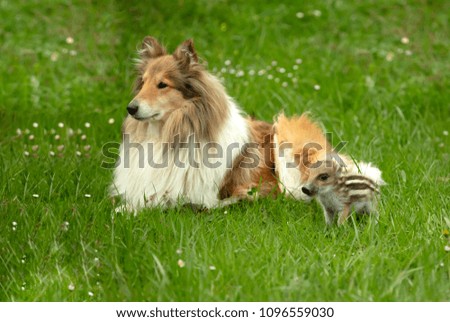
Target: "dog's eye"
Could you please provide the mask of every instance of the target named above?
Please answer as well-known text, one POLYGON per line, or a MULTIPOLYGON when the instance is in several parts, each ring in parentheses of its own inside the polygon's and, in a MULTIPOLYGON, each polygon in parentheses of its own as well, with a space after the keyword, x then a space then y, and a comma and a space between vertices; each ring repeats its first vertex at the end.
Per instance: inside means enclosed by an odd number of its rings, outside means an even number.
POLYGON ((158 89, 162 89, 168 87, 168 85, 167 84, 163 82, 159 82, 157 86, 158 89))
POLYGON ((327 174, 320 174, 318 177, 318 179, 322 181, 326 181, 329 177, 329 175, 327 174))

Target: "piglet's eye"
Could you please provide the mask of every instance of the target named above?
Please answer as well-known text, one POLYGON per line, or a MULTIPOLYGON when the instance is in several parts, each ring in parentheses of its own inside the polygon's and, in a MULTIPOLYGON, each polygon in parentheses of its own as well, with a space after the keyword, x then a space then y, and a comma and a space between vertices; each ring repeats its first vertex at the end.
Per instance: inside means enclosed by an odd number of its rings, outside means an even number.
POLYGON ((168 87, 168 85, 167 84, 163 82, 159 82, 157 86, 158 89, 162 89, 168 87))
POLYGON ((322 181, 326 181, 329 177, 329 175, 327 174, 320 174, 318 177, 318 179, 322 181))

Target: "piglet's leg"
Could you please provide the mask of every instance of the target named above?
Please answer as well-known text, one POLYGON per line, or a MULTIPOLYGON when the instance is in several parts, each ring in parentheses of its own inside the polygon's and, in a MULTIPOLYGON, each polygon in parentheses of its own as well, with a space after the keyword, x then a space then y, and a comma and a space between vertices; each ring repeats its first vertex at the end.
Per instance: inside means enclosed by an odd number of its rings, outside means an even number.
POLYGON ((342 212, 339 217, 338 221, 338 225, 342 225, 346 220, 350 213, 350 204, 345 204, 342 212))

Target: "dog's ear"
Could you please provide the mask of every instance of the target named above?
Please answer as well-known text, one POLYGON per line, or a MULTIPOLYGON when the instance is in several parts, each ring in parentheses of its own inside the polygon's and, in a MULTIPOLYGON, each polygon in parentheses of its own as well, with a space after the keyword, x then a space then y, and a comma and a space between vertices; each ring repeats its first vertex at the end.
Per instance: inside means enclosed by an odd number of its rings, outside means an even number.
POLYGON ((198 57, 195 51, 193 39, 189 39, 185 41, 184 41, 175 51, 173 55, 175 59, 179 62, 181 68, 189 68, 190 64, 198 63, 198 57))
POLYGON ((142 60, 154 58, 165 55, 166 51, 164 47, 160 45, 158 41, 154 38, 150 36, 146 36, 143 41, 140 49, 139 52, 140 55, 142 60))

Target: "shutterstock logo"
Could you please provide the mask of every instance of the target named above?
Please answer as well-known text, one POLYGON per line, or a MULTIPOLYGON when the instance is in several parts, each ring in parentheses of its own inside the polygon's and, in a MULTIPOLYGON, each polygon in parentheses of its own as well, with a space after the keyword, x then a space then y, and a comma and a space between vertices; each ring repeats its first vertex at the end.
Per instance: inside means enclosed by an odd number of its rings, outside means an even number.
MULTIPOLYGON (((191 135, 183 142, 177 134, 172 142, 146 142, 142 143, 130 141, 130 135, 124 134, 122 144, 115 142, 109 142, 103 145, 102 154, 104 158, 100 167, 107 169, 119 167, 130 168, 132 164, 141 168, 150 167, 156 169, 161 169, 170 167, 187 168, 208 168, 213 169, 224 167, 230 169, 234 167, 235 159, 239 157, 239 167, 250 169, 258 167, 262 159, 264 166, 272 167, 276 158, 292 157, 285 165, 289 168, 295 168, 299 166, 299 162, 305 162, 299 155, 292 155, 294 146, 290 143, 282 143, 277 150, 269 137, 263 140, 264 144, 253 142, 242 144, 235 142, 225 146, 215 142, 201 143, 195 140, 195 136, 191 135)), ((338 153, 348 142, 339 142, 334 149, 331 144, 324 147, 317 143, 312 142, 305 145, 300 149, 304 155, 326 149, 326 160, 334 159, 342 165, 346 165, 340 157, 338 153)), ((317 167, 321 165, 317 163, 304 165, 310 167, 317 167)), ((332 135, 327 133, 327 140, 332 143, 332 135)))

